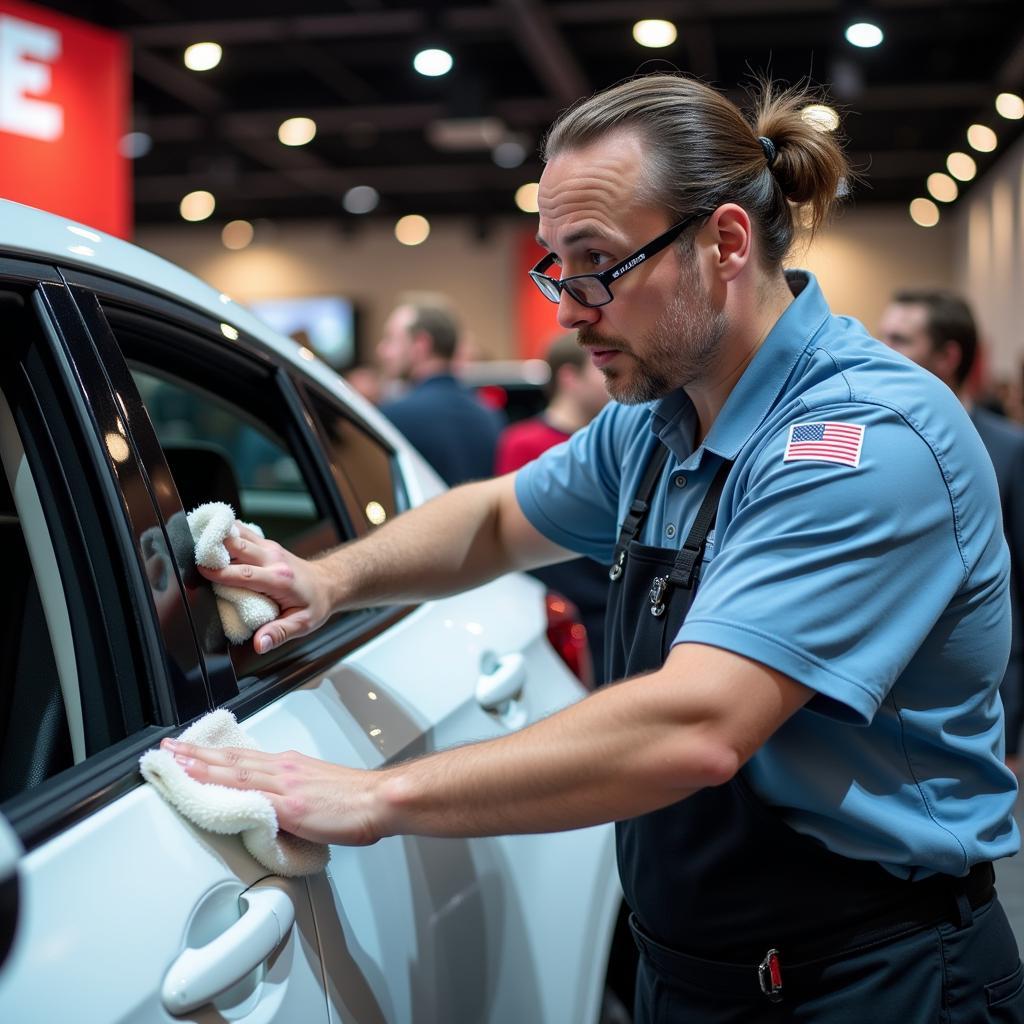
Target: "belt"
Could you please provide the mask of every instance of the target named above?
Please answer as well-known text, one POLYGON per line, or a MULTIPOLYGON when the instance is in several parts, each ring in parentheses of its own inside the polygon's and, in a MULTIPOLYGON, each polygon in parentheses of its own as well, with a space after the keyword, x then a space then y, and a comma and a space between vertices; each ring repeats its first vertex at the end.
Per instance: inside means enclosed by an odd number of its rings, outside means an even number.
POLYGON ((946 875, 937 875, 907 885, 913 890, 885 915, 863 922, 856 927, 830 936, 828 941, 805 945, 790 943, 778 948, 766 948, 764 959, 759 963, 738 963, 707 960, 665 946, 646 932, 632 913, 629 922, 634 940, 640 952, 660 974, 699 985, 703 989, 741 998, 767 997, 773 1001, 781 1000, 784 989, 816 977, 826 963, 944 922, 951 922, 963 927, 971 922, 971 912, 989 903, 994 896, 994 870, 990 861, 973 866, 968 875, 958 878, 946 875))

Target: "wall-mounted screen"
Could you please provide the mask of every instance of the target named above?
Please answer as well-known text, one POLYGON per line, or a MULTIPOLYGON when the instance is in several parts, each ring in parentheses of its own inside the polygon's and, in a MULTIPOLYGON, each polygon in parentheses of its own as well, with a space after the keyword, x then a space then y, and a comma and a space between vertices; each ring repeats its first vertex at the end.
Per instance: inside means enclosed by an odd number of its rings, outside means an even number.
POLYGON ((248 303, 253 312, 278 332, 292 337, 309 347, 334 369, 345 369, 355 361, 357 317, 354 304, 346 298, 334 296, 314 296, 263 300, 248 303))

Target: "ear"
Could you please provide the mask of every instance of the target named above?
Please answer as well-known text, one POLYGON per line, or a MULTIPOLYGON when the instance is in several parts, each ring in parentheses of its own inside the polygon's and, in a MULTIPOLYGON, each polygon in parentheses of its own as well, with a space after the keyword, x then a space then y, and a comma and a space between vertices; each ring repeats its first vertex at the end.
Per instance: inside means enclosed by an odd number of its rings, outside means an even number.
POLYGON ((946 381, 956 381, 957 373, 963 359, 963 350, 957 341, 950 339, 935 348, 933 357, 936 374, 946 381))
POLYGON ((752 229, 750 217, 742 207, 733 203, 727 203, 717 208, 708 220, 700 234, 705 234, 713 256, 712 273, 723 283, 735 279, 743 270, 751 257, 752 229))

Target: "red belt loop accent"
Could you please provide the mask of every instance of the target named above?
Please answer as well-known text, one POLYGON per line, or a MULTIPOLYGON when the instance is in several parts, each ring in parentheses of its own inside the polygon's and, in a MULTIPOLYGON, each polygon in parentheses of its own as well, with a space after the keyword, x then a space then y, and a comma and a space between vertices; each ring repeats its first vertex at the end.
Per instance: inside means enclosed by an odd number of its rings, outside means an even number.
POLYGON ((778 950, 773 948, 769 950, 758 967, 758 978, 760 987, 765 996, 771 1001, 776 1003, 782 1000, 783 981, 780 956, 778 950))

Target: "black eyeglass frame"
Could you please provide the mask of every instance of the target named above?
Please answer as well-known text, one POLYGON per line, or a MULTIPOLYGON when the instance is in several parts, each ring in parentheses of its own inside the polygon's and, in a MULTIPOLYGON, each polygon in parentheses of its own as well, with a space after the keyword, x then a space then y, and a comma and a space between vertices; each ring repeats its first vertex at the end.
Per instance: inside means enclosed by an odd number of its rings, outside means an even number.
POLYGON ((669 228, 663 233, 613 266, 598 273, 573 275, 566 278, 554 278, 544 272, 558 259, 554 253, 547 253, 528 273, 545 298, 554 303, 560 302, 562 291, 567 291, 574 301, 588 308, 598 308, 612 302, 614 298, 609 285, 668 246, 673 241, 688 227, 700 218, 710 216, 708 211, 698 211, 669 228), (582 279, 595 280, 604 288, 607 298, 600 302, 590 302, 575 293, 571 284, 582 279))

